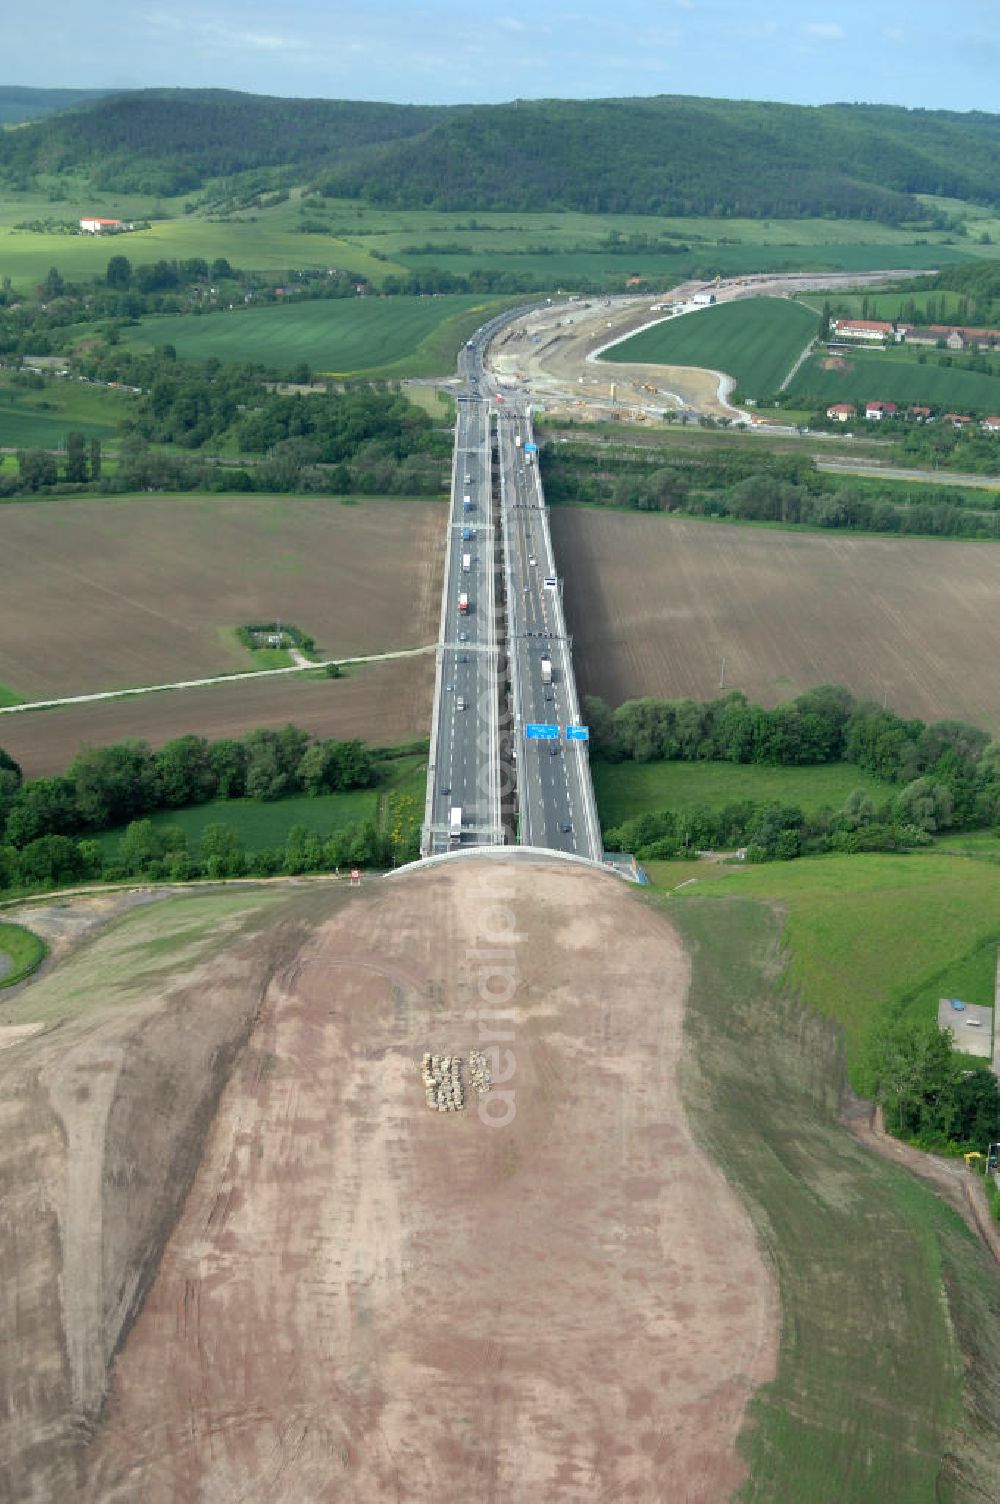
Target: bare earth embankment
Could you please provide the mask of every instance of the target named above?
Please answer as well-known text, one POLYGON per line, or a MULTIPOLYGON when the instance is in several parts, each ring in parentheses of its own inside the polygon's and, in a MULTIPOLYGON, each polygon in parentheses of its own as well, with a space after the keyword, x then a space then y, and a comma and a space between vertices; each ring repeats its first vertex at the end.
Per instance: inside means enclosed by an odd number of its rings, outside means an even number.
MULTIPOLYGON (((138 953, 148 955, 141 1010, 105 1009, 100 1044, 87 1015, 5 1052, 0 1063, 24 1119, 3 1136, 9 1164, 33 1141, 37 1211, 17 1235, 21 1288, 8 1286, 21 1336, 3 1355, 2 1388, 18 1396, 17 1444, 23 1497, 97 1501, 252 1500, 664 1500, 718 1504, 744 1475, 734 1445, 752 1387, 774 1376, 777 1300, 747 1219, 717 1168, 692 1142, 676 1087, 688 963, 672 928, 609 875, 576 869, 466 861, 362 888, 284 895, 260 918, 230 916, 230 942, 193 966, 165 940, 169 903, 128 918, 115 930, 120 988, 136 987, 138 953), (110 1398, 90 1445, 80 1448, 57 1414, 70 1391, 75 1347, 60 1348, 57 1279, 119 1306, 136 1279, 123 1241, 67 1273, 59 1209, 61 1177, 80 1183, 78 1211, 131 1200, 131 1240, 155 1214, 139 1193, 164 1157, 162 1137, 107 1111, 131 1095, 133 1068, 173 1029, 185 1074, 170 1077, 183 1102, 208 1074, 209 1036, 225 1036, 216 1113, 179 1135, 194 1164, 179 1220, 158 1228, 163 1250, 144 1304, 115 1363, 110 1398), (464 1055, 490 1044, 488 1029, 503 1033, 492 1094, 457 1115, 427 1111, 418 1065, 423 1050, 464 1055), (53 1384, 46 1428, 24 1375, 45 1351, 53 1384), (161 926, 130 951, 135 926, 161 926), (55 1096, 38 1069, 62 1072, 55 1096)), ((71 969, 101 956, 100 940, 37 985, 81 993, 71 969)), ((208 909, 229 896, 181 901, 203 935, 220 921, 208 909)), ((19 997, 17 1022, 31 1016, 32 989, 19 997)))
POLYGON ((557 507, 551 520, 555 551, 565 580, 566 608, 581 692, 600 695, 613 705, 643 695, 703 700, 718 695, 723 657, 726 688, 743 690, 752 701, 772 705, 822 683, 844 684, 857 695, 887 702, 898 714, 926 719, 959 718, 1000 732, 1000 682, 992 667, 1000 658, 1000 617, 993 607, 1000 594, 1000 546, 984 543, 829 535, 557 507))

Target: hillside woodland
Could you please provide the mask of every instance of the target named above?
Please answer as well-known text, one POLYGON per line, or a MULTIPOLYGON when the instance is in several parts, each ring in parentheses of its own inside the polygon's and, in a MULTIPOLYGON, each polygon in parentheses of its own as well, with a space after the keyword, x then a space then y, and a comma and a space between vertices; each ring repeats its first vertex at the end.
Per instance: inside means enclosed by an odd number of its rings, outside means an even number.
POLYGON ((83 175, 100 188, 170 194, 194 191, 211 179, 267 169, 275 184, 307 181, 325 194, 408 208, 524 210, 551 209, 681 215, 850 217, 896 223, 927 218, 915 194, 946 195, 985 204, 1000 202, 1000 116, 847 104, 817 107, 672 96, 582 101, 522 101, 496 106, 422 107, 346 101, 280 99, 216 90, 147 90, 112 96, 32 123, 0 138, 0 180, 24 188, 44 172, 83 175))

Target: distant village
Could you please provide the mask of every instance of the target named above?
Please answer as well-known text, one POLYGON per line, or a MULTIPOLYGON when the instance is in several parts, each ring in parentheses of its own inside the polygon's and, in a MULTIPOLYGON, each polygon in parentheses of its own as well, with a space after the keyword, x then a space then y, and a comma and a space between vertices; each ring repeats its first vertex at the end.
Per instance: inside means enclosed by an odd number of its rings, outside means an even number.
MULTIPOLYGON (((995 329, 936 324, 921 326, 909 323, 835 318, 830 320, 828 344, 832 351, 839 344, 845 346, 886 347, 892 343, 949 350, 954 352, 1000 350, 1000 329, 995 329)), ((826 408, 826 416, 831 421, 845 423, 861 417, 870 422, 901 418, 920 423, 935 422, 934 410, 927 406, 913 406, 903 409, 893 402, 873 400, 860 409, 849 403, 835 403, 826 408)), ((940 415, 940 421, 958 429, 975 424, 976 420, 968 414, 948 412, 940 415)), ((980 421, 979 427, 986 433, 1000 433, 1000 416, 988 416, 980 421)))

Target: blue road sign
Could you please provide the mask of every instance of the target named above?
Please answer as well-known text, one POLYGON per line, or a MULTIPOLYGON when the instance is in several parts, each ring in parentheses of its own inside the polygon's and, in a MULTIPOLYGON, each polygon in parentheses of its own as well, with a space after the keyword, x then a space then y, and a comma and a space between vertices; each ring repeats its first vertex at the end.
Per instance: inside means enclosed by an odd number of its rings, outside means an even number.
POLYGON ((589 741, 589 728, 585 726, 567 726, 565 732, 566 740, 589 741))
POLYGON ((527 723, 525 727, 525 735, 527 739, 558 739, 560 734, 559 726, 537 723, 527 723))
POLYGON ((523 445, 525 453, 538 453, 538 447, 536 443, 528 442, 523 445))

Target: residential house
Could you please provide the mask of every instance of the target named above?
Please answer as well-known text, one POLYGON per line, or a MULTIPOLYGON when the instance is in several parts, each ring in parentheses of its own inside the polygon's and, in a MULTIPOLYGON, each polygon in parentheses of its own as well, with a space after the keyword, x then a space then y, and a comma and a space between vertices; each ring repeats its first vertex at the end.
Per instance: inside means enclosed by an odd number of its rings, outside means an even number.
POLYGON ((908 410, 907 417, 912 420, 920 423, 932 421, 932 408, 925 406, 911 406, 908 410))
POLYGON ((112 218, 103 218, 89 217, 80 219, 79 224, 82 232, 96 235, 116 233, 126 228, 120 220, 112 218))
POLYGON ((949 423, 956 429, 960 429, 974 422, 970 415, 962 415, 954 413, 946 413, 942 415, 942 422, 949 423))
POLYGON ((874 401, 866 403, 865 418, 869 421, 880 421, 884 418, 894 418, 897 414, 897 408, 896 404, 889 402, 874 401))
POLYGON ((826 409, 826 415, 829 420, 841 422, 846 422, 854 419, 856 414, 855 406, 845 403, 838 403, 830 406, 826 409))
POLYGON ((992 433, 1000 433, 1000 416, 991 416, 985 418, 982 422, 982 427, 985 432, 992 433))

